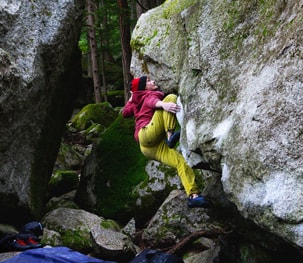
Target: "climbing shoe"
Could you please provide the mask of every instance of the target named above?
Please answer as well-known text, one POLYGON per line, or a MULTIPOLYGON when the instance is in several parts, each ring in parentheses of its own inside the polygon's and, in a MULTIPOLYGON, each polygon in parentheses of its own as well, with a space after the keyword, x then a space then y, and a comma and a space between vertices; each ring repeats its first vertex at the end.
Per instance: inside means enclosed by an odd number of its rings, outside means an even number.
POLYGON ((38 242, 39 240, 36 236, 29 234, 24 234, 20 233, 16 235, 14 240, 13 240, 10 245, 12 251, 13 250, 21 251, 29 249, 38 248, 42 247, 43 245, 38 242))
POLYGON ((43 245, 38 242, 40 240, 38 239, 34 236, 29 236, 28 239, 25 240, 26 243, 32 247, 30 248, 39 248, 43 246, 43 245))
POLYGON ((174 132, 166 142, 169 148, 174 148, 177 142, 179 141, 180 137, 180 131, 176 131, 178 132, 174 132))
POLYGON ((212 203, 204 198, 203 196, 199 195, 197 197, 193 198, 194 197, 189 197, 187 201, 187 204, 189 208, 208 208, 212 207, 212 203))
POLYGON ((23 251, 31 248, 31 245, 27 244, 26 242, 21 239, 16 239, 12 241, 10 245, 10 249, 14 251, 23 251))

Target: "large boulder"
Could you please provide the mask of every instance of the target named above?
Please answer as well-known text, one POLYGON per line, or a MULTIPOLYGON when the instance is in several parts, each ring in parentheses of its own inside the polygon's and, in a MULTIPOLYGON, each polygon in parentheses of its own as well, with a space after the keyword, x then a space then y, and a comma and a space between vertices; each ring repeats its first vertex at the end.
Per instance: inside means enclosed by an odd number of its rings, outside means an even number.
POLYGON ((84 0, 72 0, 54 1, 0 1, 0 99, 1 103, 0 110, 0 203, 2 210, 0 218, 3 221, 25 220, 31 214, 41 216, 45 201, 45 195, 48 182, 60 143, 62 131, 66 122, 70 116, 73 108, 73 102, 81 81, 81 73, 80 56, 77 46, 82 19, 82 12, 84 8, 84 0), (23 218, 12 216, 16 214, 23 214, 23 218))
POLYGON ((207 209, 200 208, 194 209, 189 208, 184 205, 187 198, 185 192, 180 190, 173 190, 149 222, 146 228, 143 232, 142 238, 147 245, 158 247, 168 247, 175 244, 183 238, 201 230, 208 230, 211 223, 209 216, 207 214, 207 209))
POLYGON ((96 215, 80 209, 66 208, 61 207, 51 211, 44 216, 42 223, 45 229, 42 240, 43 245, 60 246, 65 246, 79 251, 83 253, 91 253, 100 258, 109 260, 128 259, 132 258, 136 253, 135 247, 132 241, 127 235, 123 234, 118 224, 112 220, 106 220, 103 218, 96 215))
POLYGON ((265 1, 256 4, 250 1, 194 1, 167 1, 161 6, 146 13, 141 16, 133 32, 131 43, 134 51, 131 66, 132 71, 135 76, 148 73, 168 92, 178 91, 180 103, 183 109, 178 116, 182 130, 181 137, 181 146, 184 155, 192 166, 219 172, 223 190, 227 197, 236 207, 243 217, 254 222, 260 227, 288 242, 295 247, 303 250, 302 216, 303 212, 302 148, 303 98, 302 67, 302 9, 299 2, 265 1))

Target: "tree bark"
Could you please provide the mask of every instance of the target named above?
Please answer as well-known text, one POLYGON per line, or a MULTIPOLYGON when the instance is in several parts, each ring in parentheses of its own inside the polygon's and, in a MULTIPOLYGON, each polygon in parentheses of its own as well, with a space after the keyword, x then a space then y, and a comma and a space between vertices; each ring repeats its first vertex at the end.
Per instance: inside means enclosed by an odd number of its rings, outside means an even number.
MULTIPOLYGON (((99 19, 100 20, 98 24, 100 24, 99 36, 100 40, 101 49, 100 50, 100 64, 102 79, 101 93, 103 96, 106 103, 108 101, 107 94, 107 85, 105 67, 105 55, 103 43, 104 42, 103 39, 102 32, 101 28, 107 28, 107 15, 106 13, 103 17, 103 20, 99 19)), ((99 3, 99 9, 100 9, 105 6, 104 0, 101 0, 99 3)))
POLYGON ((122 61, 124 89, 124 94, 125 104, 128 99, 129 95, 129 88, 128 90, 129 83, 131 79, 130 70, 131 51, 130 42, 130 28, 129 13, 129 9, 127 0, 118 0, 119 14, 119 23, 120 35, 122 51, 122 61))
POLYGON ((101 92, 98 63, 98 57, 96 41, 95 22, 94 15, 95 17, 96 6, 93 0, 87 0, 87 6, 88 16, 87 20, 88 26, 88 35, 90 50, 91 55, 92 71, 93 80, 94 86, 95 102, 97 103, 102 102, 101 93, 101 92))

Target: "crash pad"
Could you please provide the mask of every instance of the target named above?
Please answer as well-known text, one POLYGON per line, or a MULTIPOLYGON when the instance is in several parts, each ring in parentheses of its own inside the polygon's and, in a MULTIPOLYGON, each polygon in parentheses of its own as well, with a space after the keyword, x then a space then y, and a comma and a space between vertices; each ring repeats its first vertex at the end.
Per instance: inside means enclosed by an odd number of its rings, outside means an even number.
POLYGON ((67 247, 44 247, 42 248, 38 248, 27 250, 5 261, 0 262, 3 263, 117 263, 112 261, 106 261, 88 256, 85 255, 77 251, 71 249, 67 247))

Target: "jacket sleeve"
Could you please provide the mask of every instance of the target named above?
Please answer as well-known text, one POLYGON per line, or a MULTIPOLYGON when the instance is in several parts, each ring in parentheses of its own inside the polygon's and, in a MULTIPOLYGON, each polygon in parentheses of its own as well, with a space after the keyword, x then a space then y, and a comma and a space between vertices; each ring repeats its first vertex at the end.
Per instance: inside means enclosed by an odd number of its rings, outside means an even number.
POLYGON ((161 94, 155 92, 151 94, 152 95, 148 97, 146 101, 147 105, 151 108, 155 109, 156 107, 156 103, 162 99, 162 98, 161 94))
POLYGON ((134 107, 135 105, 130 101, 128 101, 122 110, 122 113, 123 117, 128 118, 134 116, 134 107))

